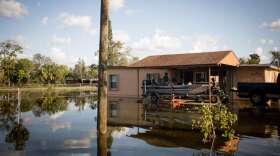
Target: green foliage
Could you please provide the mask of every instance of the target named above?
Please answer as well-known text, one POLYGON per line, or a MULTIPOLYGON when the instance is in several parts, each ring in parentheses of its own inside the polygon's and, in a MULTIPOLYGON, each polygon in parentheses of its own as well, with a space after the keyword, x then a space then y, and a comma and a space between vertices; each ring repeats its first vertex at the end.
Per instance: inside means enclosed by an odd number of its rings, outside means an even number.
POLYGON ((46 84, 65 83, 65 79, 74 80, 73 82, 78 82, 82 79, 97 79, 97 66, 93 65, 87 66, 83 59, 79 59, 73 70, 71 70, 65 65, 60 65, 53 62, 51 58, 38 53, 33 55, 33 59, 31 60, 27 58, 23 58, 21 59, 17 58, 18 54, 22 53, 23 49, 17 42, 13 41, 6 41, 0 43, 0 84, 9 85, 7 86, 14 85, 22 85, 28 83, 42 83, 46 84))
POLYGON ((252 54, 250 54, 248 59, 244 58, 240 58, 239 60, 241 65, 242 64, 259 64, 260 62, 260 56, 258 54, 254 53, 252 54))
POLYGON ((260 62, 260 56, 258 54, 254 53, 249 55, 250 57, 248 60, 248 64, 259 64, 260 62))
POLYGON ((46 64, 42 66, 40 74, 40 77, 43 83, 44 82, 50 84, 50 83, 54 83, 55 76, 56 70, 56 66, 53 62, 52 64, 46 64))
POLYGON ((112 30, 111 21, 109 21, 109 30, 108 37, 109 41, 108 52, 108 58, 107 65, 110 66, 125 66, 129 64, 130 63, 132 63, 139 59, 140 58, 134 57, 133 58, 130 54, 131 49, 125 46, 124 43, 123 43, 119 41, 114 41, 112 30))
POLYGON ((27 83, 30 78, 30 75, 33 69, 33 64, 31 60, 25 58, 23 59, 19 59, 16 64, 15 68, 15 72, 16 82, 13 83, 15 83, 22 84, 27 83))
POLYGON ((231 113, 225 105, 221 104, 214 105, 210 106, 209 104, 203 104, 201 108, 200 107, 201 117, 197 120, 193 120, 193 128, 198 128, 202 134, 203 136, 203 142, 208 142, 215 138, 215 137, 218 131, 221 135, 221 136, 227 139, 231 139, 234 137, 235 131, 233 127, 237 120, 237 115, 233 113, 231 113))
POLYGON ((14 145, 15 150, 23 150, 25 145, 25 143, 29 138, 29 131, 22 125, 24 124, 18 123, 20 124, 16 124, 14 128, 6 135, 5 141, 8 143, 13 143, 14 145))
POLYGON ((80 80, 86 77, 87 69, 86 64, 85 66, 85 61, 81 58, 80 57, 77 63, 74 68, 74 74, 77 75, 80 80))
POLYGON ((278 66, 280 66, 280 51, 270 51, 271 57, 271 61, 272 59, 271 64, 278 66))
POLYGON ((9 40, 8 41, 2 42, 0 44, 0 67, 3 73, 2 81, 5 83, 8 83, 9 87, 10 85, 11 79, 13 75, 13 71, 15 68, 16 63, 16 59, 17 55, 23 52, 23 49, 17 42, 9 40))

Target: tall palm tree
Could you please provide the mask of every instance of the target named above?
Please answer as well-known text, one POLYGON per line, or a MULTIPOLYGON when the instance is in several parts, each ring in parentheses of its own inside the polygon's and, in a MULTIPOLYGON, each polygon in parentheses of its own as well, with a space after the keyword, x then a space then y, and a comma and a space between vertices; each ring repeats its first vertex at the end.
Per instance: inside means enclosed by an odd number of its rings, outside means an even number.
POLYGON ((275 51, 277 50, 273 51, 270 51, 271 55, 272 55, 272 59, 271 64, 278 66, 280 66, 280 51, 275 51))

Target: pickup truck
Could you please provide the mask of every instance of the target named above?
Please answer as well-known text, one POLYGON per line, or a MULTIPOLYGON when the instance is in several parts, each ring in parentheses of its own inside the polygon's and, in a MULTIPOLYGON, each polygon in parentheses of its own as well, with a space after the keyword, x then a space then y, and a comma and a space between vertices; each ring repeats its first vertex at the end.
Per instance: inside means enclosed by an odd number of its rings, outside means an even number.
POLYGON ((280 99, 280 72, 278 75, 277 82, 275 83, 247 83, 241 82, 237 84, 237 90, 234 90, 238 93, 237 95, 242 98, 250 98, 250 100, 253 104, 257 105, 265 103, 269 100, 272 99, 280 99))

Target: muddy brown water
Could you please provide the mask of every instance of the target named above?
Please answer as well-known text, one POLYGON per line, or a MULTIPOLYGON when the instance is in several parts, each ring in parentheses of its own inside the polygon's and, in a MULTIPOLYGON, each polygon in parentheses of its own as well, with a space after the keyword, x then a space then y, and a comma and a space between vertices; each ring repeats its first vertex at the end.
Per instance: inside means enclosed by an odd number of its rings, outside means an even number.
POLYGON ((231 108, 237 113, 239 118, 237 126, 237 137, 231 141, 226 141, 218 138, 215 143, 215 153, 210 151, 211 145, 202 143, 200 133, 191 129, 191 119, 199 116, 196 112, 170 111, 152 111, 144 109, 143 104, 136 99, 132 98, 110 98, 108 108, 108 134, 103 138, 97 135, 96 131, 97 121, 97 106, 95 92, 77 93, 25 93, 21 95, 20 107, 18 108, 17 93, 0 93, 0 155, 80 155, 84 156, 101 154, 102 149, 108 150, 107 154, 115 156, 124 156, 132 155, 136 156, 163 155, 237 155, 280 155, 280 106, 278 102, 272 103, 272 108, 264 111, 255 110, 248 101, 235 101, 231 108))

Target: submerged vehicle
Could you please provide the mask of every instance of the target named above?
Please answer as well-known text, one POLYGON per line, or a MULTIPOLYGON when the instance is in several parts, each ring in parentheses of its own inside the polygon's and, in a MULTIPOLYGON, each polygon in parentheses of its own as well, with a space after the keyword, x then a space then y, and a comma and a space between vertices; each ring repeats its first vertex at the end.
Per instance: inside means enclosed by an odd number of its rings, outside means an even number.
POLYGON ((242 98, 250 98, 250 100, 253 104, 257 104, 257 105, 265 103, 269 100, 274 99, 280 99, 280 73, 279 73, 277 78, 277 82, 275 83, 247 83, 241 82, 237 84, 237 89, 232 90, 235 91, 238 93, 237 95, 242 98))
MULTIPOLYGON (((144 79, 142 87, 143 92, 142 96, 145 97, 149 96, 151 97, 151 101, 155 103, 156 102, 161 98, 171 98, 174 96, 182 98, 190 98, 194 100, 202 102, 204 100, 208 100, 209 98, 209 84, 189 84, 175 85, 168 83, 155 83, 144 79)), ((214 87, 211 86, 211 101, 212 103, 216 103, 219 99, 218 93, 218 88, 214 87)))

